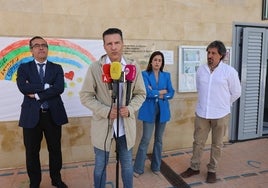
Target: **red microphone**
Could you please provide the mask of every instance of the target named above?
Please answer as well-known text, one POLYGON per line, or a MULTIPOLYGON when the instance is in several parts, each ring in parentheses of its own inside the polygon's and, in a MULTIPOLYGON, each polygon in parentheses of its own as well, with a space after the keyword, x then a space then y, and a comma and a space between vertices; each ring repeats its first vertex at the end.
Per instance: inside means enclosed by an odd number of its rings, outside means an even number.
POLYGON ((104 83, 108 83, 109 90, 112 90, 112 79, 110 73, 110 64, 104 64, 102 67, 103 74, 102 75, 102 80, 104 83))
POLYGON ((134 80, 136 76, 136 66, 131 64, 127 64, 125 68, 125 72, 124 70, 126 77, 127 85, 126 100, 126 107, 129 104, 130 100, 131 88, 131 84, 134 80))

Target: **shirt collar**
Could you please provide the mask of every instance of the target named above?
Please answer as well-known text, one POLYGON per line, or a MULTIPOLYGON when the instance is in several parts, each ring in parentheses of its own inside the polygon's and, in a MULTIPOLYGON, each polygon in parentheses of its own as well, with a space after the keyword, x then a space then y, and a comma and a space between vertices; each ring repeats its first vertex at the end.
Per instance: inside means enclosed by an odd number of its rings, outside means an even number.
POLYGON ((43 61, 45 62, 40 62, 35 59, 36 60, 34 60, 36 64, 45 64, 46 66, 47 60, 43 61))
MULTIPOLYGON (((121 63, 124 67, 126 64, 126 62, 124 58, 122 56, 120 64, 121 63)), ((109 59, 108 55, 105 61, 106 64, 110 64, 111 62, 110 57, 109 59)))

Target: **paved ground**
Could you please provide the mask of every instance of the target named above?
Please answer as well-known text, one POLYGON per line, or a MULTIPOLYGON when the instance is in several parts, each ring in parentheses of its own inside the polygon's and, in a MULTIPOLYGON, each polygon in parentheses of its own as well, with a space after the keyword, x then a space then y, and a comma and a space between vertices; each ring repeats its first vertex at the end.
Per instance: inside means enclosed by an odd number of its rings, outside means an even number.
MULTIPOLYGON (((192 152, 191 148, 163 153, 163 162, 161 168, 161 175, 155 175, 149 170, 150 160, 150 156, 146 162, 145 173, 138 178, 134 178, 134 188, 169 188, 178 187, 213 188, 268 188, 268 139, 266 138, 242 142, 232 144, 226 143, 223 150, 223 155, 217 173, 218 181, 214 184, 208 184, 205 182, 206 176, 206 166, 210 152, 209 153, 209 148, 206 148, 202 159, 203 161, 200 174, 187 179, 182 179, 178 174, 188 168, 192 152)), ((65 164, 62 173, 63 179, 70 188, 93 188, 93 178, 94 161, 86 161, 77 163, 65 164)), ((17 169, 10 169, 0 170, 0 188, 28 188, 28 179, 25 168, 19 168, 17 169)), ((115 183, 116 165, 115 161, 112 157, 108 166, 108 175, 106 188, 114 188, 116 187, 115 183)), ((41 188, 52 188, 49 177, 48 168, 47 166, 43 166, 43 176, 41 188)), ((123 187, 120 178, 119 183, 119 188, 123 187)))

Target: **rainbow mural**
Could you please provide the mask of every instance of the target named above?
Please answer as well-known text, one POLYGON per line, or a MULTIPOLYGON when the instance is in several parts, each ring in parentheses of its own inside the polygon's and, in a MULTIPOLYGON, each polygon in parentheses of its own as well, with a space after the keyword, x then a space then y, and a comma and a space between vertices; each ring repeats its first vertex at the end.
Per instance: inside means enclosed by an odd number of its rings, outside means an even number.
MULTIPOLYGON (((63 68, 65 80, 65 89, 62 96, 67 113, 69 117, 79 117, 92 115, 92 112, 80 104, 79 92, 81 89, 83 81, 89 65, 105 53, 102 40, 90 40, 68 39, 45 39, 48 43, 48 60, 52 62, 60 64, 63 68)), ((0 121, 18 120, 20 111, 20 106, 23 96, 19 91, 16 84, 17 70, 20 64, 26 63, 33 60, 29 47, 29 39, 21 38, 0 37, 0 107, 0 121)))
MULTIPOLYGON (((78 45, 67 40, 55 39, 48 39, 47 41, 49 45, 49 49, 48 60, 57 63, 61 64, 64 68, 65 66, 69 67, 73 67, 75 69, 80 69, 96 60, 90 52, 78 45)), ((16 73, 18 68, 20 64, 28 62, 33 59, 30 52, 29 47, 29 38, 24 40, 20 40, 13 43, 9 45, 0 51, 0 80, 8 80, 15 81, 16 77, 16 73)), ((74 71, 70 71, 65 73, 65 78, 72 79, 74 75, 74 71)))

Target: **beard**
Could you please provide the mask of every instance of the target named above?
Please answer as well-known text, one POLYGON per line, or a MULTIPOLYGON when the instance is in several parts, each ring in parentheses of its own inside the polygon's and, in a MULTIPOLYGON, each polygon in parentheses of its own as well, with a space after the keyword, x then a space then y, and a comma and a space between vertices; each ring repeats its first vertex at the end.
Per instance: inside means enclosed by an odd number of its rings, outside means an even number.
POLYGON ((209 65, 212 65, 213 63, 212 59, 209 58, 207 61, 209 65))

